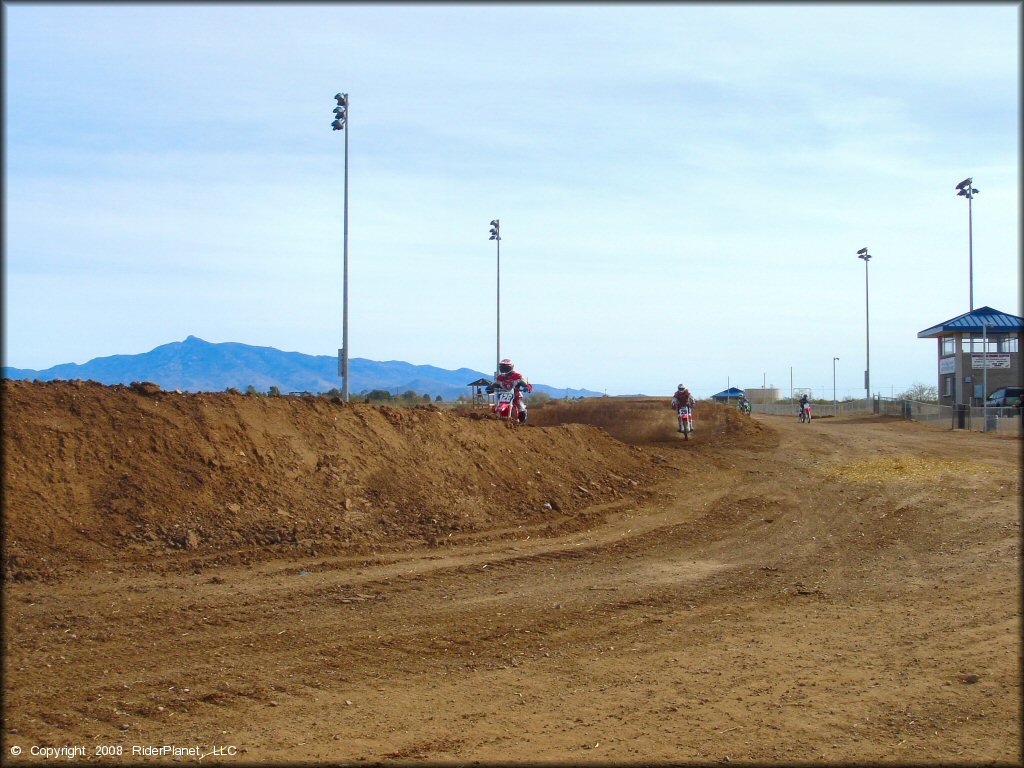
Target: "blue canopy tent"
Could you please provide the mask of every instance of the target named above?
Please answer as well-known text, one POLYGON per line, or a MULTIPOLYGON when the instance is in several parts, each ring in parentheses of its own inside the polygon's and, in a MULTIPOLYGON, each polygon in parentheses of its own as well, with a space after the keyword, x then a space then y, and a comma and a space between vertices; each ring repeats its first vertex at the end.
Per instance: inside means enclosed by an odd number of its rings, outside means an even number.
POLYGON ((730 387, 730 388, 711 396, 711 399, 716 402, 729 404, 732 401, 738 401, 740 397, 745 397, 745 391, 735 387, 730 387))

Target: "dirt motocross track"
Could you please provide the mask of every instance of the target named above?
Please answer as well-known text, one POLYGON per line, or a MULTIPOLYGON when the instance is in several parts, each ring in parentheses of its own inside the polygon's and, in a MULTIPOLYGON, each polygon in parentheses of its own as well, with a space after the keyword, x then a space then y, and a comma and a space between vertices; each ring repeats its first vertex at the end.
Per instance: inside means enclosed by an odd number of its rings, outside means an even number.
POLYGON ((263 763, 272 762, 515 763, 688 762, 1021 763, 1020 440, 870 418, 821 419, 803 426, 795 418, 746 416, 724 406, 698 403, 692 440, 679 440, 667 401, 603 399, 532 409, 530 426, 516 428, 439 408, 391 409, 305 398, 173 393, 72 382, 3 382, 4 764, 40 763, 39 748, 83 747, 74 761, 263 763))

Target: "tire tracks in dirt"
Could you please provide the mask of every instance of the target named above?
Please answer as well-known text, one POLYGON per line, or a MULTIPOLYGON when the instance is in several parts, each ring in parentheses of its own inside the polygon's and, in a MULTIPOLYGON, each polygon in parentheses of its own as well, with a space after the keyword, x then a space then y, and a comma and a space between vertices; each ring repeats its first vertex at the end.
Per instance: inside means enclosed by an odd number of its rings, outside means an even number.
POLYGON ((804 427, 765 417, 776 437, 751 446, 698 436, 688 444, 658 443, 670 472, 642 501, 616 501, 587 509, 587 527, 551 535, 541 525, 507 529, 484 540, 363 557, 291 558, 194 574, 93 574, 86 585, 19 584, 7 592, 8 681, 5 723, 8 737, 62 743, 96 737, 122 743, 238 744, 247 760, 445 760, 590 762, 604 760, 790 760, 1018 759, 1019 631, 1019 485, 1014 475, 1020 444, 972 438, 950 446, 945 435, 882 422, 821 420, 804 427), (966 447, 1001 480, 913 474, 877 480, 836 473, 850 467, 875 471, 878 457, 956 458, 966 447), (967 673, 980 674, 976 684, 960 682, 967 673))

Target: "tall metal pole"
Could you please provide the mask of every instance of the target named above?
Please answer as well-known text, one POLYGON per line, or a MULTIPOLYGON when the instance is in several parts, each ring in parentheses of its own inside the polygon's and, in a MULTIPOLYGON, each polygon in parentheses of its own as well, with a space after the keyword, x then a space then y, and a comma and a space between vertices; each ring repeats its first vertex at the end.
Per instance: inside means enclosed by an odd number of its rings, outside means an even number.
POLYGON ((335 96, 337 104, 334 110, 335 119, 332 123, 332 130, 344 130, 344 192, 343 215, 343 332, 342 347, 339 351, 339 372, 342 378, 342 397, 345 402, 349 402, 349 353, 348 330, 348 144, 349 122, 348 117, 349 99, 348 94, 339 92, 335 96))
POLYGON ((968 193, 969 211, 969 294, 970 292, 969 301, 970 311, 973 312, 973 237, 972 214, 972 205, 973 195, 968 193))
POLYGON ((833 394, 834 416, 838 416, 837 406, 836 387, 836 362, 840 359, 837 357, 833 357, 833 394))
POLYGON ((969 207, 969 299, 970 311, 973 311, 973 219, 972 206, 973 196, 980 191, 973 187, 973 179, 970 177, 960 182, 956 187, 958 196, 963 196, 968 199, 969 207))
POLYGON ((500 350, 500 236, 496 240, 496 359, 495 374, 497 378, 499 371, 499 365, 501 357, 500 350))
POLYGON ((868 258, 865 258, 865 275, 866 297, 866 364, 865 381, 866 397, 870 399, 870 334, 869 311, 869 287, 868 264, 868 258))
POLYGON ((496 289, 497 293, 496 310, 496 349, 495 378, 497 378, 500 372, 500 362, 501 358, 500 349, 500 239, 500 219, 495 219, 490 222, 491 230, 489 239, 496 241, 497 255, 497 272, 496 289))
POLYGON ((858 258, 864 259, 865 267, 866 327, 866 358, 865 381, 866 399, 870 399, 870 344, 869 301, 869 288, 868 263, 871 257, 866 247, 861 249, 857 252, 858 258))
POLYGON ((983 399, 983 432, 987 432, 987 427, 988 423, 987 416, 987 403, 988 399, 987 384, 988 357, 987 330, 990 324, 983 321, 983 391, 982 395, 983 399))
POLYGON ((343 380, 342 397, 345 402, 349 402, 349 352, 348 329, 348 212, 349 208, 348 197, 348 156, 349 134, 348 95, 345 94, 346 109, 344 151, 344 223, 343 246, 343 355, 342 370, 343 380))

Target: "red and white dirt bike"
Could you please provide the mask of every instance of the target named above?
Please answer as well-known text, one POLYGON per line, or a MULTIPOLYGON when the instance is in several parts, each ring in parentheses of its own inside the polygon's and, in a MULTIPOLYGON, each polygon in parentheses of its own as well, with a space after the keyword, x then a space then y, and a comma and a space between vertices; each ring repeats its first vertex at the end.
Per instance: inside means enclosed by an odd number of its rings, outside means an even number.
POLYGON ((801 408, 799 416, 800 423, 810 423, 812 418, 812 407, 810 403, 805 403, 801 408))
POLYGON ((515 426, 520 423, 520 414, 525 412, 521 390, 518 386, 513 389, 494 389, 495 403, 492 410, 494 414, 508 426, 515 426))
POLYGON ((679 432, 684 433, 684 439, 688 440, 690 434, 693 430, 693 423, 692 408, 689 406, 683 406, 678 409, 679 432))

